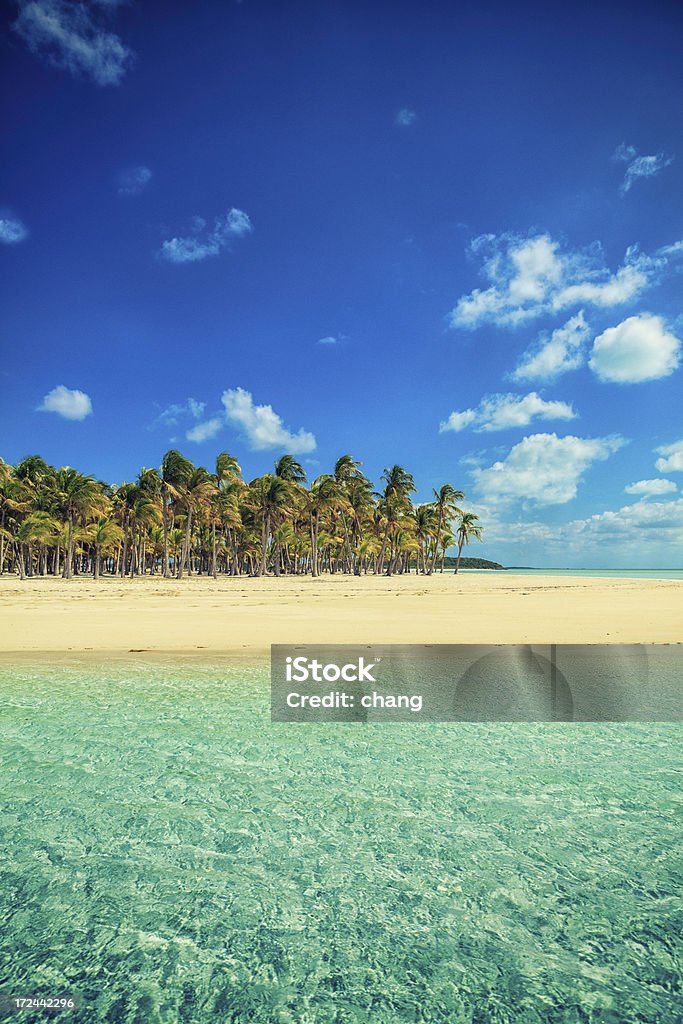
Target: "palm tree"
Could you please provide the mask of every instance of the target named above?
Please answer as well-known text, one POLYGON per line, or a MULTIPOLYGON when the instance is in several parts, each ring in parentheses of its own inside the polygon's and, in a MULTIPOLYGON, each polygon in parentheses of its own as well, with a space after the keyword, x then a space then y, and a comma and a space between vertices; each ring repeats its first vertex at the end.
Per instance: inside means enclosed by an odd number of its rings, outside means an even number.
POLYGON ((5 543, 13 539, 11 531, 6 529, 8 519, 13 519, 20 513, 30 511, 31 505, 25 484, 18 478, 10 465, 0 459, 0 573, 4 572, 5 552, 5 543))
POLYGON ((93 548, 93 579, 98 580, 100 576, 101 553, 111 549, 120 543, 123 535, 121 527, 114 520, 105 517, 90 526, 87 532, 87 537, 93 548))
MULTIPOLYGON (((18 528, 15 535, 21 579, 25 578, 27 565, 24 555, 24 548, 28 549, 28 562, 29 574, 33 576, 31 548, 34 543, 38 543, 42 548, 55 542, 60 526, 48 512, 38 510, 31 513, 23 521, 18 528)), ((38 560, 40 564, 40 554, 38 560)))
MULTIPOLYGON (((363 539, 366 530, 372 530, 373 524, 374 501, 372 484, 361 472, 357 474, 344 479, 343 484, 344 491, 347 501, 348 514, 350 525, 350 546, 355 555, 355 564, 352 556, 351 567, 356 575, 360 575, 360 566, 359 561, 360 555, 359 546, 363 539)), ((378 552, 373 550, 373 555, 378 552)))
POLYGON ((86 516, 94 511, 102 502, 103 495, 99 484, 92 476, 82 474, 70 467, 62 467, 57 473, 56 483, 59 499, 67 519, 68 528, 66 557, 62 576, 66 579, 71 579, 73 574, 73 539, 74 521, 77 516, 86 516))
POLYGON ((14 474, 17 479, 27 481, 34 486, 42 484, 54 478, 55 470, 50 466, 38 455, 32 455, 24 458, 17 464, 14 470, 14 474))
POLYGON ((441 553, 440 564, 440 573, 444 572, 446 552, 449 548, 454 546, 457 542, 456 538, 451 532, 443 532, 440 542, 441 553))
POLYGON ((169 502, 179 497, 191 475, 194 467, 178 450, 172 449, 164 455, 161 469, 162 511, 164 538, 163 571, 164 578, 170 578, 168 541, 169 527, 168 515, 169 509, 169 502))
POLYGON ((334 474, 323 473, 306 487, 304 467, 289 453, 278 458, 273 471, 246 484, 236 459, 224 451, 218 455, 214 474, 194 465, 175 449, 166 453, 160 470, 142 468, 135 482, 112 486, 67 467, 57 470, 35 454, 12 467, 0 459, 0 572, 8 568, 22 575, 49 572, 69 578, 78 571, 91 572, 96 579, 105 573, 136 576, 156 571, 160 561, 165 575, 171 575, 170 551, 174 574, 181 578, 185 572, 264 574, 272 568, 275 574, 368 573, 403 573, 413 571, 430 574, 449 547, 459 544, 458 565, 464 544, 480 537, 481 527, 473 513, 463 514, 457 504, 463 495, 448 484, 435 491, 433 503, 415 505, 412 498, 415 487, 412 475, 398 464, 384 470, 379 494, 361 471, 361 463, 345 453, 334 464, 334 474))
POLYGON ((304 483, 306 480, 306 472, 297 460, 291 454, 284 454, 275 464, 275 476, 281 479, 293 483, 304 483))
POLYGON ((235 457, 225 452, 220 452, 216 459, 216 480, 219 487, 229 484, 240 477, 241 472, 241 468, 235 457))
MULTIPOLYGON (((409 505, 409 494, 415 491, 414 479, 404 468, 398 465, 384 470, 381 478, 386 484, 381 498, 380 505, 385 523, 385 531, 378 558, 378 573, 382 573, 385 553, 390 533, 399 524, 409 505)), ((390 559, 389 569, 392 567, 390 559)))
POLYGON ((372 536, 361 540, 358 546, 358 575, 362 570, 363 574, 367 574, 368 566, 368 560, 377 556, 380 546, 378 540, 372 536))
POLYGON ((119 517, 121 526, 123 546, 121 555, 121 559, 118 571, 122 578, 126 576, 128 567, 129 528, 131 519, 134 513, 135 504, 140 493, 136 484, 124 482, 115 489, 112 502, 115 514, 119 517))
POLYGON ((306 495, 308 507, 311 545, 311 568, 313 577, 319 576, 318 550, 321 514, 332 507, 337 495, 336 483, 333 476, 323 474, 316 478, 312 483, 306 495))
MULTIPOLYGON (((235 458, 226 452, 221 452, 216 459, 216 469, 214 480, 217 491, 210 499, 212 510, 211 520, 212 536, 212 554, 211 575, 216 578, 216 561, 217 549, 216 532, 217 518, 230 532, 230 528, 227 524, 228 513, 236 513, 234 498, 236 490, 240 484, 241 467, 235 458)), ((236 526, 236 518, 234 514, 230 517, 232 526, 236 526)), ((229 532, 229 538, 232 543, 232 536, 229 532)))
POLYGON ((434 490, 435 506, 438 513, 438 521, 433 555, 429 569, 429 574, 433 573, 435 567, 442 529, 445 522, 449 522, 455 515, 461 514, 461 510, 456 503, 464 500, 464 492, 455 489, 449 484, 445 484, 438 491, 434 490))
POLYGON ((153 525, 149 530, 147 540, 148 540, 150 555, 150 574, 155 576, 158 561, 161 556, 163 560, 164 542, 163 526, 153 525))
POLYGON ((150 527, 159 524, 160 512, 158 502, 152 491, 138 487, 130 514, 130 520, 132 544, 130 574, 133 576, 145 571, 145 543, 150 527))
POLYGON ((336 460, 334 472, 334 476, 339 484, 363 477, 360 467, 362 463, 353 459, 350 454, 345 454, 336 460))
MULTIPOLYGON (((251 508, 261 523, 261 555, 258 573, 259 577, 265 575, 267 567, 268 544, 274 520, 292 505, 292 494, 289 484, 284 480, 271 474, 267 474, 252 481, 249 485, 250 494, 247 498, 251 508)), ((280 574, 276 558, 276 574, 280 574)))
MULTIPOLYGON (((394 497, 383 503, 383 517, 385 521, 385 536, 388 536, 390 545, 386 572, 386 576, 392 576, 394 572, 401 569, 403 560, 401 554, 409 549, 413 551, 413 545, 408 545, 408 538, 416 543, 414 536, 414 521, 411 508, 401 503, 394 497)), ((380 565, 377 572, 381 572, 383 567, 380 565)))
POLYGON ((437 521, 437 511, 434 505, 430 504, 424 504, 417 507, 415 511, 415 533, 420 545, 421 569, 422 573, 428 573, 428 568, 427 561, 430 543, 435 536, 438 536, 437 521))
POLYGON ((179 563, 181 550, 184 543, 184 531, 179 528, 174 528, 168 532, 168 543, 173 553, 173 558, 174 570, 177 570, 177 566, 179 563))
POLYGON ((178 570, 177 578, 182 579, 185 564, 187 564, 189 574, 191 574, 190 543, 193 514, 206 504, 213 490, 214 486, 211 476, 205 468, 200 466, 193 469, 179 498, 186 515, 186 529, 184 546, 178 570))
POLYGON ((371 492, 371 486, 360 470, 361 463, 353 459, 350 454, 346 454, 337 459, 334 470, 334 477, 337 487, 338 501, 335 511, 341 520, 344 536, 343 542, 339 549, 335 567, 336 572, 343 559, 346 567, 346 571, 353 572, 353 552, 352 537, 357 507, 352 500, 352 495, 358 500, 364 483, 371 492))
POLYGON ((385 469, 381 477, 385 484, 383 496, 387 498, 395 496, 404 500, 411 493, 415 491, 414 477, 399 465, 395 465, 389 469, 385 469))
POLYGON ((454 573, 458 573, 463 545, 469 544, 470 540, 475 539, 481 541, 483 529, 479 524, 479 516, 472 512, 461 512, 456 533, 458 544, 458 553, 454 573))

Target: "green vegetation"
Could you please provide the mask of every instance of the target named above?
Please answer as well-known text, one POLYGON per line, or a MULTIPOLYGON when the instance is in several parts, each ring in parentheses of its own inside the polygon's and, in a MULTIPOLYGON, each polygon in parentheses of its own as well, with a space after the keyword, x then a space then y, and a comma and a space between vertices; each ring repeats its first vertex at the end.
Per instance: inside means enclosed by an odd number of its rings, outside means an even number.
POLYGON ((457 547, 456 573, 463 549, 472 539, 481 540, 482 528, 477 515, 460 507, 465 495, 448 483, 433 491, 434 501, 415 505, 410 497, 416 490, 412 475, 398 464, 384 470, 379 492, 350 455, 339 457, 331 474, 322 474, 309 483, 305 471, 292 455, 282 455, 271 472, 246 483, 236 460, 226 452, 218 454, 214 472, 196 466, 175 449, 165 453, 160 470, 143 468, 134 482, 111 485, 70 467, 54 468, 34 454, 11 466, 0 459, 0 572, 17 572, 20 576, 51 575, 68 579, 78 574, 132 576, 155 574, 181 579, 186 574, 268 575, 337 573, 390 575, 413 572, 428 575, 450 563, 445 551, 457 547))
MULTIPOLYGON (((507 568, 499 563, 482 558, 470 557, 461 557, 459 569, 505 570, 507 568)), ((450 556, 446 556, 444 562, 447 569, 456 567, 457 562, 457 557, 450 556)))

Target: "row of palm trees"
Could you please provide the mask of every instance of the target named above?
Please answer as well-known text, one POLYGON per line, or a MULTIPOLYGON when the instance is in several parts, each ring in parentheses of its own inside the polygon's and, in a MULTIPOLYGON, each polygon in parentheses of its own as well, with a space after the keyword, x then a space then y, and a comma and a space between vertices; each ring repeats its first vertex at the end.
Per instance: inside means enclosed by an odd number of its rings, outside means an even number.
POLYGON ((341 573, 390 575, 415 571, 427 575, 443 568, 446 551, 457 547, 456 573, 464 546, 483 533, 477 514, 460 507, 465 494, 445 483, 429 503, 413 504, 415 485, 412 475, 397 464, 383 471, 379 492, 349 454, 337 459, 333 473, 323 474, 308 483, 304 469, 292 455, 282 455, 271 472, 245 483, 236 459, 225 452, 218 454, 214 472, 195 465, 175 449, 166 453, 159 470, 142 468, 135 482, 110 485, 69 467, 54 468, 35 454, 12 466, 0 459, 0 572, 18 573, 21 577, 51 575, 67 579, 79 574, 131 576, 155 574, 182 579, 184 574, 267 575, 341 573))

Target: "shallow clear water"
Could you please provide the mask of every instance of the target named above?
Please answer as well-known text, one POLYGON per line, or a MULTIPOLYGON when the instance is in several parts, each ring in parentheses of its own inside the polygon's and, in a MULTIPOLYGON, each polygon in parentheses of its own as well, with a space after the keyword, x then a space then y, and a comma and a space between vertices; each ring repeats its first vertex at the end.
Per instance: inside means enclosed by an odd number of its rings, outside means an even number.
MULTIPOLYGON (((683 569, 673 569, 669 570, 657 569, 598 569, 540 568, 518 569, 513 568, 505 570, 505 575, 574 577, 597 578, 642 579, 683 580, 683 569)), ((491 574, 502 570, 460 569, 460 573, 482 573, 491 574)), ((447 568, 446 572, 454 572, 447 568)))
POLYGON ((293 1024, 429 1022, 481 1024, 511 1022, 666 1022, 679 1019, 681 973, 675 958, 683 921, 680 902, 681 727, 673 725, 282 725, 269 722, 267 669, 164 664, 62 667, 50 673, 28 666, 0 669, 2 705, 3 858, 0 881, 2 989, 19 994, 81 993, 82 1009, 58 1019, 82 1022, 289 1022, 293 1024))

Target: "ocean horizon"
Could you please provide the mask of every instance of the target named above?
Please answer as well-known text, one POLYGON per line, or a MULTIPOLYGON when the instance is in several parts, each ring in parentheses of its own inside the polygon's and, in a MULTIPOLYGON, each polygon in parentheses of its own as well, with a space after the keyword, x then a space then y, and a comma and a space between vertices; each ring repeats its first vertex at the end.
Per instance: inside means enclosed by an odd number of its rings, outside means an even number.
MULTIPOLYGON (((527 567, 505 567, 501 570, 493 569, 460 569, 458 574, 475 574, 504 572, 511 575, 532 576, 582 577, 612 578, 655 579, 683 579, 683 568, 673 569, 636 569, 562 568, 557 567, 549 568, 527 567)), ((444 572, 454 572, 454 569, 446 568, 444 572)))

